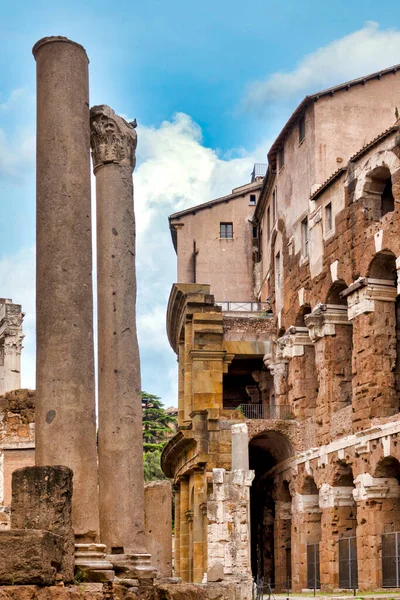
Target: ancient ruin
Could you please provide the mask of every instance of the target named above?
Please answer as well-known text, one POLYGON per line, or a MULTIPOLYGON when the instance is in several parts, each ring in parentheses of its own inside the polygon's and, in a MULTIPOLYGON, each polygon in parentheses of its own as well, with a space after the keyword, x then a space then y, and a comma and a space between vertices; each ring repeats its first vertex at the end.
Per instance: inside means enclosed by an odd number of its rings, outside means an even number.
MULTIPOLYGON (((291 116, 268 153, 268 164, 255 166, 251 182, 222 197, 171 215, 170 228, 178 264, 178 282, 172 287, 167 314, 168 337, 179 362, 178 431, 165 448, 162 459, 164 472, 175 481, 175 573, 185 581, 198 582, 215 569, 211 561, 217 531, 202 510, 213 501, 212 488, 219 484, 222 506, 227 493, 223 487, 229 479, 222 470, 231 470, 242 458, 231 452, 236 424, 247 424, 250 467, 255 473, 250 495, 252 573, 265 590, 283 591, 399 588, 400 525, 399 382, 400 347, 399 270, 400 135, 394 111, 400 91, 400 66, 396 66, 305 98, 291 116)), ((220 553, 219 574, 221 581, 230 579, 230 552, 220 553)))

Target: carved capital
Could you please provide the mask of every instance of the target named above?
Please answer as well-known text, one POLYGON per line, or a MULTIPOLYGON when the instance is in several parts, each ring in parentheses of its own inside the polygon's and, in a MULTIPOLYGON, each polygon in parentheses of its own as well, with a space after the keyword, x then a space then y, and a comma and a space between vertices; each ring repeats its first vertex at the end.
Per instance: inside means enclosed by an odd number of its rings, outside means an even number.
POLYGON ((354 481, 356 488, 353 493, 355 500, 359 502, 364 500, 375 501, 387 498, 399 498, 400 494, 398 481, 394 478, 376 478, 367 473, 359 475, 354 481))
POLYGON ((347 306, 328 304, 319 303, 310 314, 305 316, 305 321, 309 331, 310 339, 314 342, 326 336, 331 336, 336 334, 336 325, 349 325, 351 324, 348 319, 348 313, 347 306))
POLYGON ((305 352, 305 346, 313 345, 310 338, 308 329, 307 327, 291 326, 283 336, 277 340, 277 344, 279 347, 283 358, 288 358, 290 359, 297 356, 303 356, 305 352))
POLYGON ((101 166, 110 163, 115 163, 130 167, 134 170, 136 162, 137 134, 135 130, 136 122, 129 123, 115 113, 108 105, 93 106, 90 112, 91 136, 91 143, 94 173, 101 166))

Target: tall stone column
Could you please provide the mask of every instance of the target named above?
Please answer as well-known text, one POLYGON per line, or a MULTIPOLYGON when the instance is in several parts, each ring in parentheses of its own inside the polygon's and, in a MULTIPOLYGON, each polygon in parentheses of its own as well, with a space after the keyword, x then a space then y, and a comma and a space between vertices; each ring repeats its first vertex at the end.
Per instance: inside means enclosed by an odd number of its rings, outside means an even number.
POLYGON ((88 60, 84 47, 63 37, 47 37, 36 43, 33 52, 37 65, 37 289, 36 301, 37 321, 37 349, 36 462, 38 466, 62 465, 73 469, 73 493, 72 510, 73 526, 77 540, 81 542, 97 542, 99 533, 98 485, 94 375, 92 272, 89 105, 88 82, 88 60))
POLYGON ((106 105, 91 108, 91 140, 94 170, 96 177, 97 223, 98 315, 98 332, 99 395, 98 399, 99 425, 98 443, 99 449, 100 532, 102 542, 106 545, 116 572, 121 572, 127 577, 147 578, 155 574, 150 564, 150 555, 146 553, 144 527, 144 491, 142 425, 142 410, 139 353, 136 328, 135 224, 132 173, 135 165, 136 133, 134 128, 106 105))

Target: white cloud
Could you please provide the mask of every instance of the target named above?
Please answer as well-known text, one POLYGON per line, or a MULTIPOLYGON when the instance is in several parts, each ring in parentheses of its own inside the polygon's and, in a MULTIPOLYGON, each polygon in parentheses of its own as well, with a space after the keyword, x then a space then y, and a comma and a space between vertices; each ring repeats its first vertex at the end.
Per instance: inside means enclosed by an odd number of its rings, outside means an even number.
POLYGON ((0 110, 8 110, 12 109, 17 105, 19 101, 23 96, 26 90, 22 89, 14 89, 10 94, 8 98, 5 102, 0 103, 0 110))
MULTIPOLYGON (((176 278, 176 256, 172 245, 167 218, 169 214, 228 193, 233 187, 248 182, 254 161, 262 159, 267 149, 267 143, 254 153, 235 158, 236 150, 222 158, 216 151, 203 146, 201 130, 188 115, 179 113, 170 121, 165 121, 158 127, 139 127, 138 166, 134 174, 135 192, 135 209, 137 221, 138 328, 141 356, 143 389, 161 396, 166 405, 177 405, 177 379, 176 358, 167 340, 165 321, 167 303, 171 286, 176 278)), ((22 357, 22 386, 35 387, 35 248, 22 249, 18 254, 0 259, 0 295, 12 298, 14 302, 21 303, 25 314, 24 331, 26 335, 22 357)), ((17 164, 17 157, 23 155, 24 147, 21 138, 19 147, 16 139, 14 157, 5 165, 9 171, 17 164)), ((1 161, 2 149, 10 147, 0 135, 0 169, 5 166, 1 161)), ((30 148, 33 157, 35 151, 30 148)))
POLYGON ((19 181, 24 180, 29 172, 33 169, 35 162, 35 136, 33 131, 24 131, 18 132, 12 136, 8 136, 4 130, 0 129, 0 175, 4 179, 19 181))
POLYGON ((287 73, 276 72, 263 81, 252 82, 248 87, 243 104, 246 109, 255 109, 260 110, 268 105, 296 98, 300 95, 306 95, 323 89, 391 66, 400 62, 400 31, 396 29, 379 30, 379 23, 370 21, 365 23, 363 28, 330 43, 303 58, 295 69, 287 73))
POLYGON ((140 162, 134 175, 135 189, 135 209, 137 224, 138 312, 138 332, 141 351, 143 387, 149 392, 159 394, 166 405, 177 405, 177 377, 176 358, 169 346, 166 334, 166 310, 171 284, 176 281, 176 256, 172 245, 167 218, 172 213, 229 193, 233 187, 249 182, 254 161, 263 160, 268 147, 266 142, 252 153, 236 158, 231 158, 237 151, 221 157, 215 150, 205 147, 202 142, 202 132, 198 125, 186 114, 179 113, 170 121, 165 121, 158 127, 138 127, 138 155, 140 162))

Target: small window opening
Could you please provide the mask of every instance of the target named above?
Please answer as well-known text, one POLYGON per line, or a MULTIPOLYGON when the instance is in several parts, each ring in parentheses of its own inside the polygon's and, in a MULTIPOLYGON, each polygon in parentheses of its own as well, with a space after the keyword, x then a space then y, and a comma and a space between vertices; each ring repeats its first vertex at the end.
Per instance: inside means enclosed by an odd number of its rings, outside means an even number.
POLYGON ((253 225, 252 231, 252 235, 253 239, 257 239, 258 237, 258 227, 254 226, 253 225))
POLYGON ((256 196, 255 194, 251 194, 250 197, 249 204, 252 205, 256 205, 256 196))
POLYGON ((278 152, 278 159, 279 171, 284 165, 284 148, 282 147, 278 152))
POLYGON ((268 242, 270 238, 271 226, 270 211, 270 207, 268 207, 267 212, 267 238, 268 242))
POLYGON ((305 119, 303 116, 299 121, 299 143, 300 143, 304 140, 305 136, 305 119))
POLYGON ((281 271, 281 257, 280 252, 278 252, 275 259, 275 269, 276 275, 275 279, 276 285, 276 289, 280 289, 281 271))
POLYGON ((392 180, 390 175, 386 181, 385 186, 382 193, 381 200, 381 212, 382 216, 394 211, 394 199, 392 191, 392 180))
POLYGON ((333 226, 332 211, 332 204, 328 203, 325 208, 325 227, 326 233, 331 231, 333 226))
POLYGON ((273 222, 275 223, 277 216, 277 187, 275 187, 273 191, 273 222))
POLYGON ((223 239, 233 239, 233 223, 220 223, 220 238, 223 239))
POLYGON ((301 226, 302 248, 302 256, 304 257, 308 257, 309 255, 309 229, 308 218, 302 219, 301 226))

